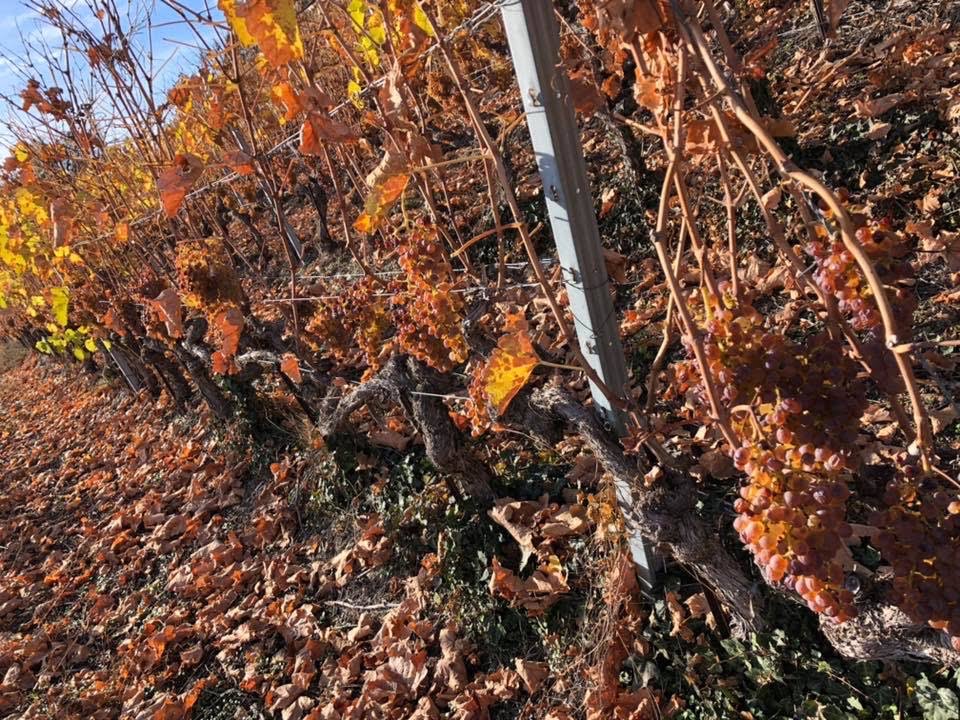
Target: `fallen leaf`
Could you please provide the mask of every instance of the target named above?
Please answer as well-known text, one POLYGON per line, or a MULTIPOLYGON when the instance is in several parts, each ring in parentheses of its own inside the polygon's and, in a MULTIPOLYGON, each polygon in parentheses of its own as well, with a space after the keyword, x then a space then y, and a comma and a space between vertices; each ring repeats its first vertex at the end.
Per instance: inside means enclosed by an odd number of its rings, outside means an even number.
POLYGON ((529 661, 519 658, 515 659, 515 668, 517 673, 520 677, 528 694, 534 695, 542 686, 549 673, 549 669, 546 663, 529 661))
POLYGON ((861 117, 870 118, 878 117, 888 112, 898 106, 910 101, 912 97, 904 93, 895 93, 875 99, 865 99, 859 98, 854 100, 854 105, 857 115, 861 117))

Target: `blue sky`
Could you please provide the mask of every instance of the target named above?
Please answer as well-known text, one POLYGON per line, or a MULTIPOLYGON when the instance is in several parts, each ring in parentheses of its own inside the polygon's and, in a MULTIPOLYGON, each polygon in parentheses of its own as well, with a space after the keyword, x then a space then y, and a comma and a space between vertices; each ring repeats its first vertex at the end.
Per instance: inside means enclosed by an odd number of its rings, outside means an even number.
MULTIPOLYGON (((23 39, 28 45, 46 42, 60 48, 60 33, 21 0, 0 0, 0 69, 0 94, 19 102, 19 94, 26 85, 25 75, 35 77, 46 87, 49 77, 45 63, 35 56, 33 66, 27 62, 23 39)), ((155 86, 160 93, 170 87, 181 73, 189 74, 195 70, 200 53, 194 48, 198 43, 196 36, 174 11, 160 0, 117 0, 117 5, 128 13, 138 26, 149 11, 153 25, 153 45, 155 76, 155 86)), ((97 27, 93 8, 97 7, 97 0, 59 0, 66 5, 91 28, 97 27)), ((9 104, 0 98, 0 156, 6 156, 4 150, 12 144, 12 138, 3 123, 10 113, 9 104)), ((222 15, 216 7, 216 0, 178 0, 182 5, 200 11, 212 7, 214 20, 222 20, 222 15)), ((195 24, 205 37, 212 39, 216 33, 212 27, 195 24)), ((144 50, 148 46, 146 32, 141 32, 135 37, 144 50)))

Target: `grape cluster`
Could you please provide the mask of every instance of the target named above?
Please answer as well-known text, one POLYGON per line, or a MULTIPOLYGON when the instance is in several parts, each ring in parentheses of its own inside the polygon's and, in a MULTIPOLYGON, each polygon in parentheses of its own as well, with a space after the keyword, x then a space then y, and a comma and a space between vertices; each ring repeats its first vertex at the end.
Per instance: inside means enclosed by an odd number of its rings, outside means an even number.
POLYGON ((393 344, 385 341, 392 322, 387 306, 380 296, 383 287, 373 277, 365 276, 339 292, 325 297, 318 302, 304 329, 315 350, 322 351, 329 357, 339 362, 349 362, 357 349, 364 355, 369 372, 375 372, 389 355, 393 344))
POLYGON ((805 252, 812 257, 814 265, 812 276, 823 291, 836 298, 840 312, 849 318, 852 326, 858 330, 868 330, 880 326, 880 317, 872 298, 872 294, 862 276, 854 259, 841 242, 827 237, 822 237, 817 240, 807 242, 804 247, 805 252))
POLYGON ((477 367, 472 367, 469 375, 471 379, 467 388, 469 397, 460 407, 450 413, 452 418, 460 430, 465 431, 469 428, 472 438, 480 437, 489 430, 496 430, 501 427, 491 416, 489 409, 489 402, 484 380, 484 365, 477 367))
POLYGON ((407 353, 438 370, 448 372, 468 358, 468 346, 462 332, 463 302, 452 280, 452 269, 441 253, 434 231, 427 228, 403 239, 396 247, 398 262, 404 273, 386 284, 372 277, 364 277, 343 290, 335 291, 318 302, 304 329, 316 349, 341 362, 348 362, 357 347, 362 352, 370 370, 376 371, 394 351, 407 353))
MULTIPOLYGON (((826 335, 816 335, 799 344, 780 334, 765 330, 761 316, 748 304, 739 304, 726 293, 721 299, 707 297, 702 308, 703 340, 709 370, 725 407, 731 408, 731 427, 740 443, 733 453, 734 464, 747 476, 733 509, 738 513, 734 526, 769 582, 780 584, 800 595, 814 611, 841 622, 854 614, 853 595, 843 587, 845 540, 853 534, 844 510, 850 493, 846 482, 855 462, 850 449, 856 439, 858 422, 866 406, 865 389, 857 377, 857 366, 843 354, 842 347, 826 335)), ((696 365, 686 361, 676 372, 683 388, 694 390, 706 407, 696 365)))
POLYGON ((884 496, 886 509, 875 513, 871 520, 881 531, 871 540, 883 557, 892 566, 894 575, 891 600, 914 621, 947 632, 954 648, 960 651, 960 551, 960 496, 946 491, 929 479, 920 479, 918 470, 910 461, 903 463, 897 478, 887 486, 884 496))
POLYGON ((210 318, 231 307, 243 306, 244 294, 235 270, 227 258, 226 251, 221 242, 214 238, 199 241, 178 243, 175 261, 177 272, 177 281, 183 303, 188 307, 201 310, 210 318))
POLYGON ((753 442, 742 445, 735 453, 735 465, 747 474, 747 483, 742 487, 734 508, 738 514, 734 526, 768 581, 781 584, 801 596, 812 610, 841 622, 854 615, 853 594, 843 587, 844 575, 842 560, 845 539, 852 535, 852 529, 845 519, 845 505, 850 493, 844 478, 839 472, 829 472, 816 458, 817 454, 824 455, 823 449, 807 445, 785 449, 779 444, 770 449, 766 444, 753 442))
POLYGON ((452 269, 442 253, 434 231, 426 230, 405 238, 398 249, 398 262, 406 274, 390 284, 395 293, 391 299, 398 347, 402 350, 440 371, 447 372, 464 362, 468 355, 468 346, 461 328, 463 317, 463 301, 452 280, 452 269))

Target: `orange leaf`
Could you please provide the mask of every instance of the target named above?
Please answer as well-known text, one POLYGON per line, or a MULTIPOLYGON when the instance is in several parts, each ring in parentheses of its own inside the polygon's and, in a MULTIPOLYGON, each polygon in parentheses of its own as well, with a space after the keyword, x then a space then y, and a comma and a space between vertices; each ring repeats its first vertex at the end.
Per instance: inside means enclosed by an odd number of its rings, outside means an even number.
POLYGON ((211 361, 213 372, 219 375, 229 375, 234 373, 238 369, 232 359, 228 357, 221 351, 216 351, 211 354, 211 361))
POLYGON ((321 155, 321 142, 346 143, 356 143, 360 137, 349 127, 330 118, 328 114, 318 111, 312 111, 308 115, 306 120, 301 127, 300 136, 300 153, 307 155, 321 155))
POLYGON ((126 244, 129 239, 129 223, 125 222, 120 222, 115 227, 115 238, 119 244, 126 244))
POLYGON ((188 191, 199 177, 203 169, 202 160, 191 154, 178 154, 175 158, 173 165, 165 170, 160 176, 157 182, 164 210, 167 216, 172 218, 176 215, 188 191))
POLYGON ((379 166, 368 176, 367 181, 372 188, 365 202, 364 212, 354 224, 354 228, 361 232, 370 233, 376 229, 391 207, 402 195, 410 180, 410 175, 404 172, 394 172, 389 166, 401 164, 391 160, 389 152, 379 166))
POLYGON ((122 336, 126 336, 126 331, 113 308, 107 310, 100 320, 103 326, 113 331, 122 336))
POLYGON ((527 382, 533 371, 540 361, 533 347, 526 320, 519 314, 509 314, 506 319, 505 328, 508 332, 501 337, 487 364, 482 370, 481 381, 488 399, 499 415, 503 414, 511 401, 527 382))
POLYGON ((246 176, 254 173, 254 168, 251 156, 240 150, 227 153, 223 157, 223 164, 227 166, 240 175, 246 176))
POLYGON ((244 316, 237 307, 231 307, 226 310, 217 314, 214 320, 215 325, 222 335, 222 341, 220 351, 226 360, 232 358, 238 350, 241 333, 244 326, 244 316))
POLYGON ((183 337, 183 329, 181 319, 181 303, 180 298, 176 290, 172 288, 168 288, 161 293, 155 298, 149 301, 152 307, 160 314, 161 318, 165 324, 168 335, 172 338, 178 338, 183 337))
POLYGON ((204 689, 214 684, 214 678, 207 677, 196 681, 184 697, 183 704, 185 711, 191 711, 194 706, 199 699, 204 689))
POLYGON ((182 702, 176 698, 166 698, 160 708, 153 714, 153 720, 183 720, 186 716, 186 712, 182 702))
POLYGON ((289 82, 282 82, 272 87, 271 93, 274 99, 283 104, 285 111, 284 120, 288 122, 293 121, 304 109, 299 95, 289 82))
POLYGON ((302 378, 298 358, 293 353, 285 353, 282 358, 280 366, 281 371, 294 382, 298 384, 302 383, 302 378))
POLYGON ((294 0, 247 0, 247 2, 226 3, 220 2, 221 8, 225 5, 233 5, 233 17, 227 16, 242 42, 247 40, 246 33, 255 40, 263 54, 274 68, 278 68, 304 57, 304 49, 297 21, 294 0))

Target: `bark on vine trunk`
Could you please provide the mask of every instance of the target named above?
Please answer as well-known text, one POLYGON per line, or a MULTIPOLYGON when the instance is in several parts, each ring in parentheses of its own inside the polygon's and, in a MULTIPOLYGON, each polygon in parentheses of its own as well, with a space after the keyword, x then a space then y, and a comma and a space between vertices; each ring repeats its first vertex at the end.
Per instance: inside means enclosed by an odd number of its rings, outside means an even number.
POLYGON ((207 371, 205 362, 198 357, 185 346, 185 341, 174 345, 174 354, 188 372, 208 406, 215 416, 223 420, 229 419, 232 414, 232 404, 226 396, 213 381, 207 371))
POLYGON ((193 393, 187 380, 176 363, 166 356, 161 347, 145 343, 140 355, 145 363, 153 367, 169 391, 177 407, 183 407, 190 399, 193 393))
POLYGON ((456 491, 485 505, 491 505, 494 498, 491 485, 492 475, 488 468, 463 446, 460 433, 450 418, 446 407, 439 398, 418 393, 440 391, 440 378, 421 363, 409 357, 394 356, 378 374, 342 398, 319 421, 318 428, 323 436, 330 437, 343 429, 353 412, 368 404, 381 405, 393 403, 403 408, 423 439, 427 456, 436 467, 454 481, 456 491))
MULTIPOLYGON (((686 567, 713 591, 731 615, 731 631, 740 636, 765 629, 765 602, 760 583, 751 580, 739 563, 723 546, 712 527, 695 511, 696 489, 691 477, 678 473, 669 473, 653 487, 647 489, 642 482, 643 469, 626 457, 619 444, 606 434, 589 410, 569 395, 552 386, 534 391, 529 404, 562 419, 580 434, 606 471, 631 485, 635 490, 634 524, 646 538, 686 567)), ((851 658, 865 660, 909 660, 931 662, 940 665, 960 665, 960 654, 951 647, 946 634, 914 622, 904 613, 884 600, 890 583, 890 578, 879 578, 858 595, 858 616, 840 625, 821 617, 821 629, 828 640, 839 653, 851 658)))
POLYGON ((628 519, 646 539, 657 546, 659 552, 671 555, 709 587, 726 607, 731 616, 731 631, 740 637, 765 629, 763 609, 764 602, 756 583, 752 581, 719 541, 711 527, 694 511, 697 490, 689 476, 678 474, 667 475, 669 482, 662 481, 650 489, 643 486, 642 471, 635 460, 628 459, 619 444, 602 429, 592 412, 576 399, 554 387, 547 387, 533 392, 531 405, 562 420, 580 435, 606 471, 634 489, 634 516, 628 519))

